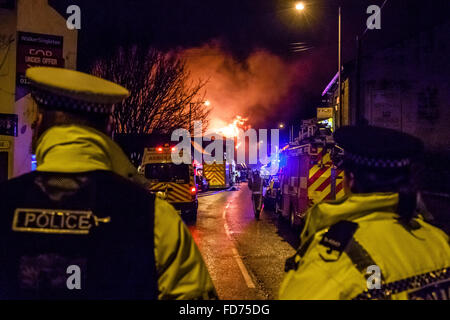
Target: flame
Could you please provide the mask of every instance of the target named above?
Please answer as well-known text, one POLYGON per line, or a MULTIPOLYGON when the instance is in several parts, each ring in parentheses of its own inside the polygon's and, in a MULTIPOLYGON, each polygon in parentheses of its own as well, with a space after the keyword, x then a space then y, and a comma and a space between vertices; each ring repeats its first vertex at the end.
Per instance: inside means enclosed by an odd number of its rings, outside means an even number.
POLYGON ((239 129, 247 130, 250 126, 245 124, 248 120, 248 118, 245 118, 241 116, 236 116, 236 117, 233 121, 233 122, 224 127, 220 128, 214 130, 214 132, 221 134, 227 138, 231 138, 238 137, 239 133, 239 129))

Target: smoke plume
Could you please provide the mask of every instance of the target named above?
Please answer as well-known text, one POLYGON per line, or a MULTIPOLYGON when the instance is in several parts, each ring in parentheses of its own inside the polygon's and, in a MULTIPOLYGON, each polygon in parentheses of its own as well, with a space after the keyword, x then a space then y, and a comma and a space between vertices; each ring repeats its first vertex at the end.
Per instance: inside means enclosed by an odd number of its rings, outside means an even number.
POLYGON ((238 61, 223 49, 219 41, 214 41, 203 46, 184 50, 182 54, 186 61, 193 80, 201 78, 208 81, 206 88, 206 97, 211 103, 211 116, 210 129, 216 129, 221 128, 232 122, 236 116, 241 116, 249 119, 249 124, 256 127, 288 118, 287 115, 291 114, 302 89, 307 86, 308 79, 312 74, 306 59, 287 62, 281 58, 262 49, 256 50, 244 61, 238 61))

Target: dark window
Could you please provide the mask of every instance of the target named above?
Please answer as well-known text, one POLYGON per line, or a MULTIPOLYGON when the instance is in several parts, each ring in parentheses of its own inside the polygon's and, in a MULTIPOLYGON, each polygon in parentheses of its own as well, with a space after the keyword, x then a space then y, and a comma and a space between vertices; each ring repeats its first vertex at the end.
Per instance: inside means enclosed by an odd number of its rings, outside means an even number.
POLYGON ((147 164, 145 167, 145 177, 150 180, 161 182, 189 183, 189 166, 185 164, 176 165, 172 163, 158 163, 156 164, 147 164))

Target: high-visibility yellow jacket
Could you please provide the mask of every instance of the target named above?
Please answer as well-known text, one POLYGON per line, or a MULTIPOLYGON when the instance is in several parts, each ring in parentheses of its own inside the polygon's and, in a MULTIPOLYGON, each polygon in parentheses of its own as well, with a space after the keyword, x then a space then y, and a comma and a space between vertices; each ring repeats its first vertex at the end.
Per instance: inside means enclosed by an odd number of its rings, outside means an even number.
MULTIPOLYGON (((206 266, 190 232, 172 206, 164 200, 156 199, 154 211, 154 249, 158 279, 159 299, 199 299, 218 298, 206 266)), ((56 126, 49 129, 40 137, 36 151, 37 171, 66 172, 72 173, 98 170, 108 170, 133 180, 140 180, 137 172, 118 145, 102 133, 92 128, 76 125, 56 126)))
POLYGON ((450 299, 449 285, 450 281, 450 254, 449 237, 441 230, 427 223, 420 217, 416 218, 408 229, 398 221, 399 216, 395 212, 398 202, 398 194, 382 193, 378 194, 354 194, 332 202, 323 202, 311 208, 301 235, 301 245, 293 261, 291 270, 287 272, 280 288, 279 299, 326 299, 450 299), (343 223, 339 221, 349 221, 357 224, 343 223), (379 269, 375 272, 372 266, 379 269))

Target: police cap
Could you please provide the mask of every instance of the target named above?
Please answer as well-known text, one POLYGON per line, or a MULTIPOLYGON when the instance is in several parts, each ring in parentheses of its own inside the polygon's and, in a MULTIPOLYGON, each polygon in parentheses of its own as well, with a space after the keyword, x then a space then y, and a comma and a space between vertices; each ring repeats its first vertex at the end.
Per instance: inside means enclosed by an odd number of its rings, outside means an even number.
POLYGON ((27 69, 26 76, 30 82, 32 96, 41 107, 57 110, 109 114, 112 110, 112 105, 120 102, 129 95, 128 90, 119 85, 104 79, 88 74, 68 69, 49 67, 32 67, 27 69))
POLYGON ((408 134, 398 131, 390 129, 371 126, 346 126, 338 129, 335 133, 335 140, 338 145, 344 149, 344 164, 376 169, 400 169, 410 166, 412 159, 419 155, 423 151, 424 147, 421 140, 408 134))

